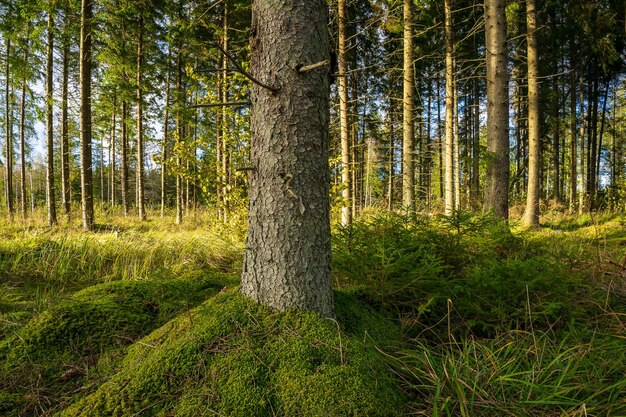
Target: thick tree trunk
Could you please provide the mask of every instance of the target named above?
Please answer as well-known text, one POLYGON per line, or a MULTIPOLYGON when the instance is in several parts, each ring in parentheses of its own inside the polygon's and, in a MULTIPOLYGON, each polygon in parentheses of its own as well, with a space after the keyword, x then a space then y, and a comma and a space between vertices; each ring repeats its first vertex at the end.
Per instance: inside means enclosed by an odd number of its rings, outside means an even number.
POLYGON ((527 14, 527 45, 528 77, 528 128, 529 146, 528 169, 528 185, 526 207, 523 222, 526 227, 535 227, 539 225, 540 174, 541 160, 541 152, 539 124, 539 95, 538 72, 538 49, 536 33, 537 29, 537 21, 535 4, 535 0, 526 0, 527 14))
POLYGON ((81 153, 81 189, 82 221, 84 229, 90 231, 94 229, 93 186, 92 177, 92 149, 91 90, 91 77, 92 55, 91 47, 92 39, 92 28, 93 6, 92 0, 82 0, 81 7, 80 52, 80 66, 79 70, 80 88, 80 131, 81 153))
MULTIPOLYGON (((61 97, 61 195, 63 210, 65 214, 69 218, 71 206, 70 183, 70 169, 69 162, 70 150, 68 124, 68 93, 69 71, 69 57, 70 49, 69 42, 66 34, 62 39, 63 45, 63 51, 61 97)), ((68 25, 68 19, 66 16, 65 22, 66 29, 68 25)))
POLYGON ((6 200, 9 220, 13 220, 14 212, 13 175, 13 133, 11 117, 11 107, 10 74, 10 67, 11 45, 10 38, 7 37, 6 44, 5 84, 5 126, 6 162, 6 177, 5 181, 6 189, 6 200))
POLYGON ((298 68, 328 60, 330 55, 327 27, 328 19, 328 8, 324 0, 311 0, 300 2, 285 0, 258 0, 253 3, 253 16, 251 46, 251 71, 255 77, 277 90, 271 91, 256 84, 252 86, 252 167, 250 195, 249 225, 241 288, 243 294, 267 306, 280 310, 295 308, 311 310, 326 316, 334 316, 330 269, 330 241, 329 178, 328 164, 329 148, 328 124, 329 120, 329 72, 326 66, 300 74, 298 68))
POLYGON ((47 183, 46 194, 48 214, 48 224, 51 227, 57 224, 55 197, 54 168, 54 149, 53 126, 53 33, 53 19, 52 14, 48 11, 47 58, 46 81, 46 125, 47 147, 47 183))
POLYGON ((144 171, 144 151, 143 128, 143 87, 142 83, 143 59, 143 33, 144 25, 143 18, 140 16, 138 26, 137 54, 136 73, 136 84, 137 88, 136 92, 137 108, 136 132, 137 138, 137 165, 136 169, 137 187, 137 204, 139 219, 146 220, 145 204, 144 171))
POLYGON ((403 67, 403 76, 404 80, 403 93, 403 145, 402 182, 403 208, 412 214, 415 210, 415 188, 414 179, 415 175, 414 160, 414 122, 413 118, 414 108, 414 95, 415 85, 413 67, 413 0, 404 0, 403 29, 404 34, 403 47, 404 52, 403 67))
POLYGON ((508 107, 508 83, 505 4, 505 0, 485 0, 485 22, 487 66, 487 150, 489 154, 487 161, 484 211, 493 211, 496 216, 508 220, 508 190, 509 168, 508 107))
POLYGON ((445 69, 446 91, 445 148, 445 215, 452 215, 455 209, 454 195, 454 63, 453 50, 454 46, 451 9, 451 0, 445 0, 444 4, 445 22, 445 59, 446 65, 445 69))
POLYGON ((352 198, 352 185, 350 179, 350 172, 352 168, 350 161, 350 128, 348 124, 348 90, 346 32, 346 7, 345 0, 338 0, 338 49, 339 81, 340 123, 341 152, 342 158, 341 168, 342 190, 342 196, 341 219, 342 225, 347 226, 352 223, 352 206, 354 202, 352 198))

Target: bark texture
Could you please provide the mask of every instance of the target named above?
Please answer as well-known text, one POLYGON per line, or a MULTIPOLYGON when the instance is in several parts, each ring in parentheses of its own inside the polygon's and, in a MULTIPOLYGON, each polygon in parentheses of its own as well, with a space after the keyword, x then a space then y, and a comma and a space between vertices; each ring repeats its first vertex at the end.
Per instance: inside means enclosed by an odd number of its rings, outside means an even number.
MULTIPOLYGON (((68 111, 68 94, 69 72, 69 58, 70 50, 69 41, 67 36, 63 36, 63 51, 61 97, 61 198, 64 214, 69 217, 71 208, 70 181, 70 173, 69 160, 70 152, 69 148, 68 111)), ((67 27, 69 18, 65 17, 65 26, 67 27)))
POLYGON ((414 124, 413 117, 414 103, 415 79, 413 69, 413 30, 412 26, 413 18, 412 0, 404 0, 404 16, 403 20, 404 34, 404 65, 403 72, 404 76, 403 97, 403 161, 402 165, 403 169, 403 185, 402 190, 403 200, 403 207, 411 213, 415 211, 415 171, 413 155, 415 146, 414 143, 414 124))
POLYGON ((508 126, 508 82, 507 61, 505 0, 485 0, 486 61, 487 77, 487 148, 488 154, 486 162, 486 181, 484 205, 484 211, 493 211, 496 216, 508 220, 509 147, 508 126))
POLYGON ((79 68, 80 90, 80 132, 81 154, 81 189, 82 221, 84 230, 94 230, 94 223, 93 193, 92 170, 92 142, 91 93, 91 77, 92 55, 91 47, 92 39, 92 29, 93 7, 92 0, 82 0, 81 7, 80 50, 80 64, 79 68))
POLYGON ((299 68, 329 59, 328 20, 328 6, 324 0, 254 0, 251 45, 251 70, 254 77, 277 90, 273 91, 254 84, 252 88, 252 164, 250 192, 249 226, 241 288, 243 294, 267 306, 280 310, 296 308, 314 311, 326 316, 334 316, 330 269, 329 170, 328 164, 329 146, 328 126, 329 118, 329 67, 325 66, 299 74, 299 68))
POLYGON ((538 48, 536 34, 537 26, 536 15, 535 0, 526 0, 527 13, 527 41, 528 83, 528 139, 529 143, 528 166, 528 185, 526 207, 523 222, 526 227, 534 227, 539 225, 540 174, 541 160, 540 132, 539 127, 539 95, 538 72, 538 48))
POLYGON ((53 33, 53 18, 51 12, 48 13, 47 54, 46 85, 46 125, 47 147, 47 164, 46 177, 47 181, 46 194, 48 218, 48 224, 51 227, 57 224, 55 197, 54 166, 54 149, 53 126, 53 33))
POLYGON ((342 163, 341 164, 342 194, 343 204, 341 210, 341 219, 342 225, 347 226, 352 223, 352 207, 353 202, 351 196, 352 187, 350 181, 350 142, 348 120, 348 114, 347 62, 346 31, 346 4, 345 0, 338 0, 338 52, 340 119, 340 130, 342 163))
POLYGON ((454 198, 454 160, 453 156, 454 130, 454 79, 453 34, 451 10, 451 0, 445 0, 444 4, 445 20, 445 64, 446 94, 445 98, 446 108, 445 131, 445 215, 451 215, 454 211, 455 207, 454 198))

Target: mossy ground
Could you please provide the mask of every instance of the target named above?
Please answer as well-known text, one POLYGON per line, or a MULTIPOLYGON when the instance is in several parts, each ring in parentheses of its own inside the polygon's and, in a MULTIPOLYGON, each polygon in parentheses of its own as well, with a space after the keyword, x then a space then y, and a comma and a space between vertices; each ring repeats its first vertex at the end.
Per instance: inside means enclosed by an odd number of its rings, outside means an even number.
POLYGON ((334 230, 333 253, 337 318, 333 321, 303 312, 274 313, 247 300, 237 293, 243 234, 241 228, 207 227, 210 215, 205 212, 179 229, 168 219, 151 218, 146 224, 110 215, 95 233, 80 233, 76 224, 51 230, 31 225, 2 225, 0 247, 0 416, 262 416, 393 415, 466 416, 626 415, 626 353, 624 335, 626 331, 626 268, 624 264, 625 216, 606 214, 576 218, 554 216, 544 219, 545 227, 539 231, 509 230, 489 218, 466 215, 415 220, 388 213, 364 213, 352 228, 334 230))

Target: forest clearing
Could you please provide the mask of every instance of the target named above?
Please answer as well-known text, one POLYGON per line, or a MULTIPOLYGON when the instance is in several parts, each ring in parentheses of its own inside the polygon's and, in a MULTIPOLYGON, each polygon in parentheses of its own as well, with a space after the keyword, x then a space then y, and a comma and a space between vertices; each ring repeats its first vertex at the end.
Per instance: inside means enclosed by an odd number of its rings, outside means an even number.
POLYGON ((0 0, 0 142, 0 416, 5 417, 392 416, 626 417, 626 9, 622 0, 197 0, 0 0))

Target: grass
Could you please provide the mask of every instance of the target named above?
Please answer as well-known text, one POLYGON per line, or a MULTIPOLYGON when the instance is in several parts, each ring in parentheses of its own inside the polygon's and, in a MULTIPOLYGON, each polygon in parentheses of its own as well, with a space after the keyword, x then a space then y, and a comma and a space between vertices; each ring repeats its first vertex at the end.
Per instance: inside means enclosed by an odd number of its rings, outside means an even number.
POLYGON ((333 264, 337 321, 326 320, 305 312, 273 313, 238 296, 237 287, 245 229, 238 223, 217 226, 212 212, 191 212, 181 227, 153 212, 146 223, 103 209, 95 232, 83 233, 77 218, 49 230, 40 214, 26 222, 0 224, 0 416, 118 416, 285 415, 562 416, 626 416, 626 269, 624 262, 626 231, 624 214, 604 213, 573 218, 550 213, 540 231, 509 230, 493 219, 460 213, 456 216, 413 219, 386 212, 365 212, 351 228, 336 227, 333 234, 333 264))

